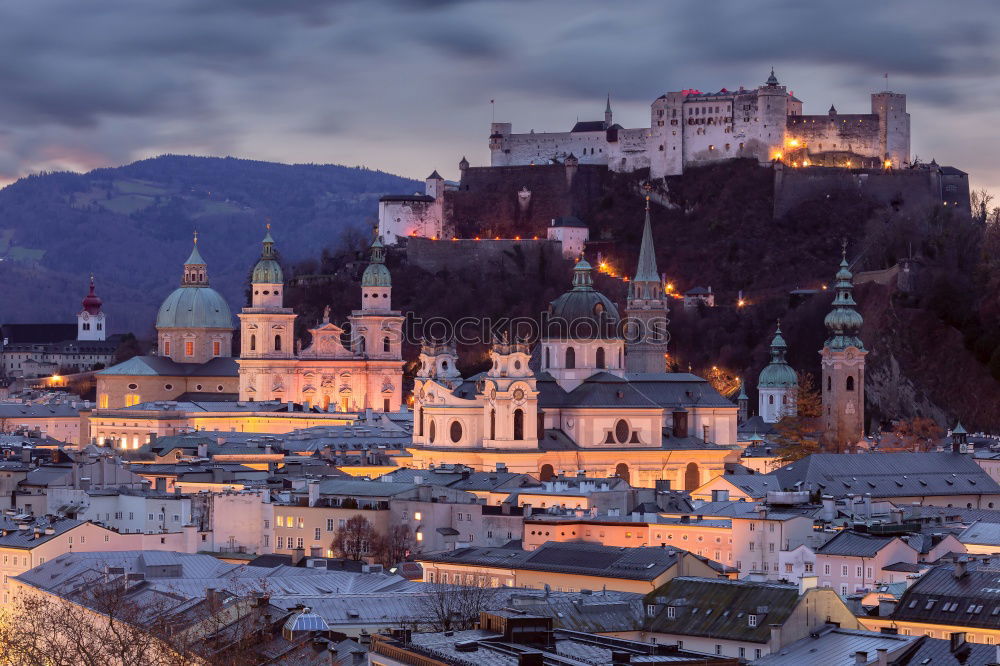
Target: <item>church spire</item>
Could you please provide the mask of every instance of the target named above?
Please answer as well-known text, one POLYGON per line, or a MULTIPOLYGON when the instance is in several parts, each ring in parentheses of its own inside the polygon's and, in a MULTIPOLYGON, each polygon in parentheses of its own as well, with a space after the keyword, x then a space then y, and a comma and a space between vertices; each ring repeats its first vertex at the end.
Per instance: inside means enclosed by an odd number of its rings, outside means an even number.
POLYGON ((612 111, 610 101, 610 91, 607 96, 607 100, 605 112, 605 120, 604 124, 606 129, 610 128, 612 124, 612 111))
POLYGON ((636 282, 660 282, 656 261, 654 243, 651 229, 650 208, 650 199, 648 195, 646 199, 645 218, 637 269, 634 280, 636 282))
POLYGON ((842 260, 838 271, 835 277, 835 286, 836 294, 832 304, 833 308, 824 321, 829 336, 826 342, 826 346, 834 350, 842 350, 852 346, 863 352, 864 347, 860 337, 860 330, 863 323, 863 319, 856 309, 856 303, 853 297, 853 276, 849 268, 849 264, 846 258, 846 239, 842 244, 842 260))

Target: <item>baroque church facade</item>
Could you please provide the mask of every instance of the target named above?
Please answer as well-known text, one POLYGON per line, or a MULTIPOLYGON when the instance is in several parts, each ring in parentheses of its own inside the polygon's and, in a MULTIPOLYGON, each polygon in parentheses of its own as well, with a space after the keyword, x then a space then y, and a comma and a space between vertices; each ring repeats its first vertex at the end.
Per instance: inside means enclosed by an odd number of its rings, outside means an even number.
POLYGON ((531 473, 545 479, 557 474, 584 473, 589 476, 622 476, 635 486, 652 487, 665 481, 671 488, 692 489, 723 473, 726 462, 736 462, 737 407, 701 378, 688 373, 665 372, 667 300, 656 267, 648 210, 638 266, 626 309, 633 321, 623 321, 614 303, 593 287, 591 265, 582 259, 575 265, 572 288, 554 301, 543 318, 542 337, 534 348, 522 341, 495 341, 490 352, 491 369, 466 379, 457 371, 454 345, 429 342, 422 347, 414 391, 413 466, 447 463, 461 463, 485 471, 503 463, 510 471, 531 473))
POLYGON ((402 315, 391 307, 391 276, 384 262, 384 248, 378 238, 372 243, 370 261, 362 276, 362 304, 348 318, 350 333, 330 321, 330 310, 326 308, 323 320, 309 330, 311 341, 305 349, 296 348, 293 341, 296 313, 283 305, 284 283, 281 269, 274 257, 274 242, 269 231, 263 242, 262 256, 253 270, 251 289, 252 304, 239 313, 241 332, 241 348, 239 361, 239 400, 244 401, 289 401, 317 407, 324 411, 356 411, 368 408, 380 411, 398 411, 402 403, 402 315))

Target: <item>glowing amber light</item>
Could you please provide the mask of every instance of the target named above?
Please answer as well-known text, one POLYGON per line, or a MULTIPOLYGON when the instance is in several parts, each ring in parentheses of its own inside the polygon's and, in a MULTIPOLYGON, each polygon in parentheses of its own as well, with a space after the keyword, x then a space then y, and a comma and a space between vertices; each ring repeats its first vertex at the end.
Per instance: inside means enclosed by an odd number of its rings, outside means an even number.
POLYGON ((746 301, 743 299, 739 299, 737 302, 737 306, 742 308, 743 307, 746 305, 746 301))
POLYGON ((887 170, 888 169, 892 167, 892 160, 888 159, 887 158, 884 162, 884 166, 887 170))
POLYGON ((775 152, 772 159, 775 160, 781 160, 782 158, 782 154, 779 150, 779 152, 775 152))
POLYGON ((789 143, 790 147, 797 147, 801 144, 800 143, 798 139, 791 139, 789 143))
POLYGON ((515 236, 514 240, 518 240, 517 241, 521 240, 520 236, 515 236))
POLYGON ((804 160, 803 162, 803 166, 807 166, 806 167, 810 166, 810 161, 808 160, 804 160))

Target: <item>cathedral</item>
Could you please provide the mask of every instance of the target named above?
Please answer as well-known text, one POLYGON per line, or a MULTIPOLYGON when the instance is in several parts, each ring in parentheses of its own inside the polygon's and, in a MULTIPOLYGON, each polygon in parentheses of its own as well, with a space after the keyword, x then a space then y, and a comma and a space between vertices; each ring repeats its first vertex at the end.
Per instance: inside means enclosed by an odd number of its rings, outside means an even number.
POLYGON ((262 254, 252 273, 252 303, 239 314, 241 329, 241 348, 239 361, 239 397, 241 401, 289 401, 317 407, 325 411, 356 411, 368 408, 383 411, 398 411, 402 403, 402 315, 391 307, 391 275, 384 262, 384 247, 377 237, 372 244, 370 262, 362 275, 362 304, 348 318, 350 333, 330 321, 330 312, 327 306, 322 321, 309 330, 311 341, 305 349, 298 349, 293 344, 296 313, 283 305, 284 283, 281 269, 274 257, 274 242, 269 231, 264 239, 262 254))
POLYGON ((457 369, 454 345, 429 342, 422 347, 414 391, 413 467, 458 462, 485 471, 503 463, 510 471, 530 473, 546 480, 556 474, 585 473, 593 477, 621 476, 635 486, 650 487, 663 482, 675 489, 692 489, 723 473, 726 462, 736 462, 737 407, 701 378, 691 374, 665 372, 667 300, 656 266, 648 206, 637 271, 630 290, 624 322, 613 302, 593 287, 591 265, 583 258, 575 265, 572 288, 552 302, 543 317, 541 339, 533 349, 524 341, 495 341, 490 352, 492 368, 475 376, 463 379, 457 369))
POLYGON ((371 260, 362 277, 362 306, 348 317, 350 333, 330 322, 329 307, 322 322, 310 330, 311 340, 306 348, 300 350, 294 339, 295 312, 284 306, 284 276, 275 254, 275 244, 268 228, 259 262, 255 265, 251 280, 251 304, 240 312, 240 358, 232 358, 233 321, 230 307, 222 296, 210 286, 207 262, 202 258, 195 235, 193 248, 183 267, 180 285, 165 298, 156 316, 157 353, 135 357, 97 373, 97 410, 111 410, 160 401, 217 403, 265 401, 294 402, 318 411, 343 412, 363 410, 398 411, 402 403, 402 316, 391 308, 391 276, 384 262, 384 248, 377 238, 371 246, 371 260))

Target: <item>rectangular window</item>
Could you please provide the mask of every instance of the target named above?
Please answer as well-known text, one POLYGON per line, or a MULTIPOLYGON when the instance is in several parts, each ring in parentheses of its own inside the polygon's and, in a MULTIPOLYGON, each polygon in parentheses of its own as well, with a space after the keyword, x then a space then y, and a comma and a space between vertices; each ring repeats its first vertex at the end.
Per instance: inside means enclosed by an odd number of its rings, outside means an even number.
POLYGON ((715 647, 715 654, 717 655, 721 655, 722 653, 722 648, 721 644, 716 644, 715 647))
POLYGON ((304 518, 299 516, 298 521, 298 529, 304 529, 304 518))
POLYGON ((863 574, 863 568, 859 566, 858 568, 857 566, 857 577, 861 577, 863 574))
POLYGON ((267 547, 268 545, 269 547, 269 535, 264 534, 266 535, 263 535, 263 546, 267 547))
POLYGON ((329 532, 333 532, 334 530, 334 519, 327 519, 326 524, 326 531, 329 532))
POLYGON ((321 538, 321 528, 317 527, 315 528, 314 529, 314 540, 318 542, 321 538))
POLYGON ((810 573, 814 572, 813 571, 814 564, 811 562, 806 562, 804 566, 805 566, 805 572, 810 573))
POLYGON ((264 519, 263 524, 264 529, 270 529, 270 520, 268 519, 264 519))
POLYGON ((284 537, 280 536, 279 535, 276 539, 276 548, 279 549, 283 549, 284 547, 284 537))
POLYGON ((299 548, 304 548, 304 537, 299 537, 297 538, 296 547, 299 548))
POLYGON ((216 356, 220 356, 221 354, 221 342, 217 341, 213 341, 213 355, 216 356))
MULTIPOLYGON (((275 517, 276 525, 278 527, 284 527, 284 517, 279 515, 275 517)), ((266 523, 265 526, 266 528, 266 523)))
POLYGON ((189 357, 194 356, 194 341, 185 341, 185 355, 189 357))
POLYGON ((98 398, 98 407, 102 409, 107 409, 109 404, 109 398, 108 394, 101 394, 98 398))
POLYGON ((748 617, 748 626, 751 627, 756 627, 757 625, 757 619, 758 619, 756 614, 749 614, 748 617))
POLYGON ((825 564, 824 567, 824 574, 829 575, 831 572, 831 567, 829 564, 825 564))
POLYGON ((842 565, 842 576, 846 577, 847 575, 848 577, 848 565, 842 565))
POLYGON ((164 341, 164 351, 163 355, 165 356, 169 356, 170 354, 170 342, 171 341, 168 340, 164 341))
POLYGON ((675 619, 676 617, 676 608, 672 606, 668 606, 667 609, 667 618, 670 619, 675 619))
POLYGON ((762 651, 760 648, 756 648, 755 651, 755 659, 760 659, 762 655, 762 651))

